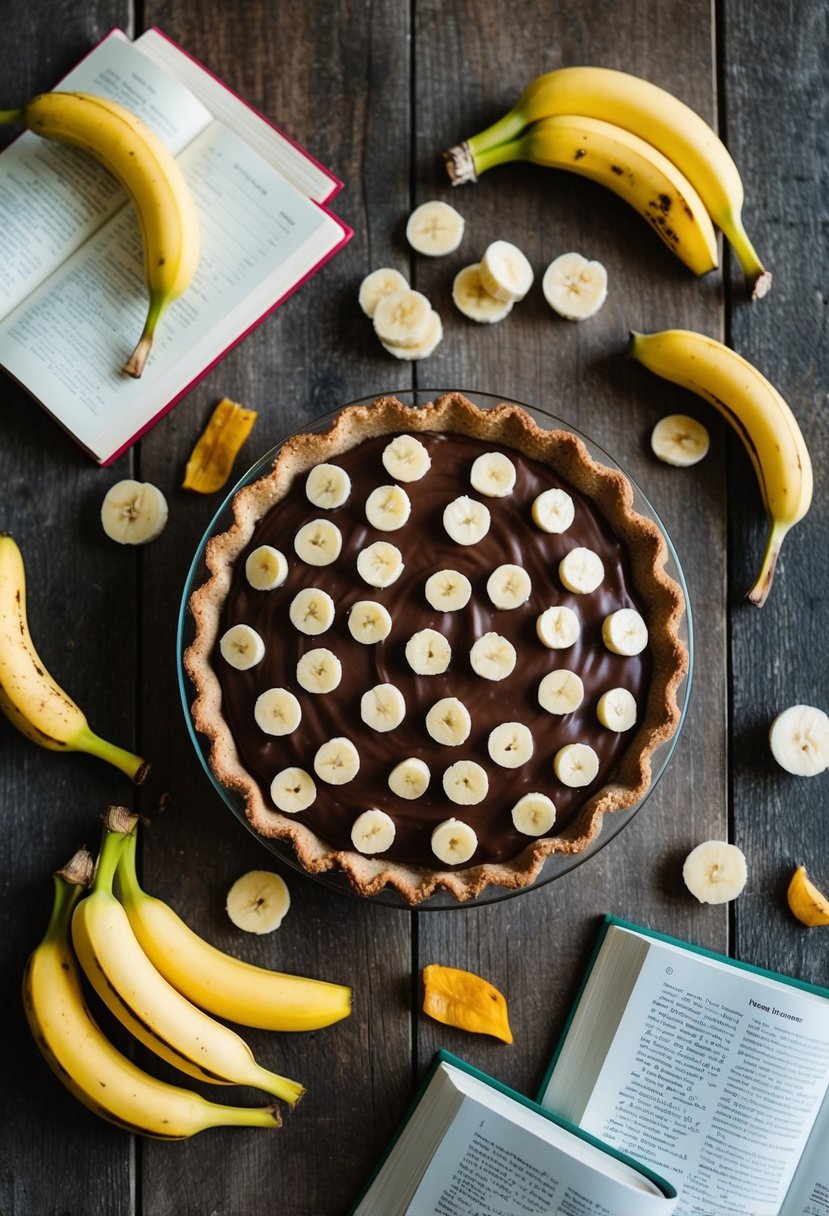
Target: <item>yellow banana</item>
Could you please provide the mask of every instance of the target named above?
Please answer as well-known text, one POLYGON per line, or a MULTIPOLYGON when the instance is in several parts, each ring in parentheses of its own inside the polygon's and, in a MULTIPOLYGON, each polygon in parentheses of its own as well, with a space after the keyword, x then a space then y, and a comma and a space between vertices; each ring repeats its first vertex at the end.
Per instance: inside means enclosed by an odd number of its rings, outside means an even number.
POLYGON ((794 916, 802 923, 807 926, 829 925, 829 900, 808 877, 805 866, 801 865, 794 871, 787 890, 787 901, 794 916))
POLYGON ((201 1080, 221 1084, 243 1084, 262 1089, 294 1106, 304 1092, 303 1087, 258 1065, 249 1047, 240 1036, 196 1007, 168 983, 142 951, 123 908, 111 890, 117 864, 125 838, 123 833, 111 825, 121 808, 110 808, 105 822, 103 840, 90 893, 77 905, 72 920, 72 939, 79 962, 93 987, 110 1010, 145 1046, 182 1071, 201 1080))
POLYGON ((698 276, 718 266, 716 235, 709 216, 698 194, 691 184, 667 158, 636 135, 604 121, 574 115, 557 115, 534 122, 516 139, 481 152, 476 159, 479 172, 508 161, 523 160, 583 175, 609 188, 636 209, 654 229, 667 246, 698 276))
POLYGON ((120 1053, 102 1033, 85 1003, 78 965, 70 944, 70 920, 92 870, 92 857, 82 849, 63 870, 55 874, 55 895, 52 915, 44 938, 28 960, 23 979, 23 1003, 29 1027, 44 1058, 68 1090, 96 1114, 130 1132, 163 1139, 183 1139, 209 1127, 232 1125, 277 1127, 281 1121, 274 1107, 244 1108, 211 1103, 196 1093, 152 1078, 120 1053))
POLYGON ((95 157, 117 178, 137 210, 143 244, 145 277, 150 297, 147 317, 140 340, 123 369, 131 376, 140 377, 151 348, 156 326, 167 305, 183 293, 191 281, 198 264, 200 247, 198 214, 190 186, 169 150, 135 114, 112 100, 84 93, 55 91, 38 95, 20 110, 0 112, 0 122, 18 122, 44 138, 77 146, 95 157))
POLYGON ((543 74, 529 83, 515 106, 497 122, 444 154, 449 174, 455 184, 475 179, 481 154, 516 138, 532 123, 553 115, 580 115, 613 123, 649 142, 678 167, 696 189, 712 219, 731 242, 756 299, 766 294, 771 284, 771 275, 763 266, 746 233, 741 218, 744 193, 739 171, 720 138, 700 116, 670 93, 645 80, 620 71, 586 66, 565 68, 543 74))
POLYGON ((811 502, 813 486, 812 467, 807 447, 794 414, 777 390, 752 365, 734 351, 711 338, 695 332, 675 329, 652 334, 631 333, 630 354, 659 376, 690 389, 713 405, 738 433, 751 458, 759 483, 769 523, 767 544, 758 576, 747 597, 758 606, 766 602, 782 542, 789 529, 806 515, 811 502))
POLYGON ((114 764, 138 784, 145 778, 149 766, 143 759, 102 739, 92 732, 82 711, 48 673, 33 644, 27 623, 25 567, 19 547, 9 534, 0 532, 0 708, 14 725, 31 740, 50 750, 88 752, 114 764))
POLYGON ((351 989, 345 986, 267 970, 244 962, 219 950, 194 933, 168 904, 146 893, 139 885, 135 867, 136 833, 133 829, 128 836, 119 861, 117 876, 121 899, 136 938, 154 966, 175 988, 195 1004, 211 1013, 243 1025, 279 1031, 306 1031, 319 1029, 347 1017, 351 1011, 351 989))

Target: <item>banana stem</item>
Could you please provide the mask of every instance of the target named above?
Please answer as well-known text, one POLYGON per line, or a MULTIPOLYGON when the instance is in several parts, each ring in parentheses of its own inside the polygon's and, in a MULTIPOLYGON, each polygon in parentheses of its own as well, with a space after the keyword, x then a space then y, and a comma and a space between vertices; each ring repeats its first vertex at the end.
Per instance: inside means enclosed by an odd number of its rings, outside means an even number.
POLYGON ((770 591, 779 554, 783 539, 789 529, 789 525, 778 522, 772 521, 767 540, 765 552, 759 573, 754 584, 747 594, 747 598, 758 607, 764 604, 770 591))
POLYGON ((137 833, 131 830, 127 835, 118 863, 117 876, 121 898, 123 903, 135 903, 147 895, 141 887, 138 879, 136 865, 137 833))
POLYGON ((122 370, 133 378, 140 378, 145 366, 151 350, 156 326, 165 307, 169 301, 167 297, 161 295, 157 292, 153 292, 150 299, 149 309, 142 334, 136 347, 122 370))
POLYGON ((54 901, 49 921, 42 945, 49 942, 64 943, 68 940, 71 920, 75 906, 84 892, 85 881, 80 883, 66 876, 67 866, 64 870, 54 873, 54 901))
POLYGON ((0 125, 5 125, 22 122, 25 110, 21 108, 6 110, 0 110, 0 125))
POLYGON ((149 770, 149 764, 142 758, 97 736, 87 725, 73 741, 72 745, 77 749, 107 761, 122 771, 136 784, 142 784, 149 770))
POLYGON ((476 161, 480 154, 514 139, 523 131, 527 124, 527 120, 519 110, 514 109, 486 129, 466 141, 476 161))
POLYGON ((723 232, 734 250, 744 274, 753 299, 762 299, 769 291, 772 284, 772 273, 766 270, 759 258, 746 232, 740 215, 727 214, 717 221, 723 232))
POLYGON ((105 823, 102 841, 96 865, 95 874, 91 889, 91 894, 97 894, 112 895, 113 882, 120 857, 126 838, 122 832, 112 829, 105 823))
POLYGON ((239 1126, 282 1127, 282 1120, 276 1107, 270 1106, 259 1108, 248 1108, 228 1106, 219 1104, 211 1104, 211 1116, 210 1123, 204 1126, 239 1126))
POLYGON ((472 152, 475 171, 478 176, 491 168, 501 164, 522 159, 523 155, 523 141, 517 138, 479 151, 475 150, 472 152))

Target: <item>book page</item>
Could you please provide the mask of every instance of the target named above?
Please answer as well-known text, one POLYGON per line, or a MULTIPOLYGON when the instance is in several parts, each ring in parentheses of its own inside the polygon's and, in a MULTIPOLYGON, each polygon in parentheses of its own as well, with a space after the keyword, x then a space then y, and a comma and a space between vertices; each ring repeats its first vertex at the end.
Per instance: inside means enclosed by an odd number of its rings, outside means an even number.
POLYGON ((829 1216, 829 1090, 812 1131, 807 1147, 802 1156, 791 1187, 787 1195, 784 1216, 829 1216))
MULTIPOLYGON (((116 179, 92 157, 77 149, 25 132, 0 154, 0 275, 0 318, 9 314, 22 300, 127 201, 116 179)), ((131 108, 176 155, 212 120, 206 108, 159 67, 137 54, 125 37, 116 32, 103 41, 60 83, 60 91, 82 91, 104 96, 131 108)))

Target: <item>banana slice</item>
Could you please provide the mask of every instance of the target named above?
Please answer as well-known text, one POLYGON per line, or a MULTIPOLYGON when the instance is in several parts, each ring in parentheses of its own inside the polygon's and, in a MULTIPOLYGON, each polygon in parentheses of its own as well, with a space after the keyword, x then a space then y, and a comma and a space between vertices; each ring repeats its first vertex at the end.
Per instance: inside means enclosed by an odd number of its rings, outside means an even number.
POLYGON ((555 823, 556 815, 556 807, 550 798, 541 793, 529 793, 522 796, 516 803, 512 809, 512 818, 515 828, 521 833, 535 837, 541 836, 550 830, 555 823))
POLYGON ((342 678, 342 665, 338 657, 328 648, 315 648, 302 655, 297 664, 296 675, 297 681, 304 690, 314 694, 324 694, 332 691, 339 686, 342 678))
POLYGON ((421 758, 411 757, 400 762, 390 773, 388 779, 389 789, 398 796, 408 800, 413 800, 421 796, 428 787, 431 776, 428 766, 421 758))
POLYGON ((367 317, 373 318, 378 304, 382 298, 397 291, 405 291, 410 287, 406 278, 397 269, 382 267, 365 276, 360 285, 358 296, 359 305, 367 317))
POLYGON ((456 570, 444 569, 433 574, 427 579, 424 590, 426 598, 431 607, 440 612, 456 611, 465 607, 469 602, 472 592, 471 582, 466 576, 456 570))
POLYGON ((682 874, 686 887, 701 903, 718 904, 727 902, 737 897, 745 887, 747 876, 746 858, 736 845, 717 840, 708 840, 696 846, 685 859, 682 874))
POLYGON ((463 864, 471 859, 477 848, 477 835, 471 826, 453 817, 438 825, 432 832, 431 841, 432 851, 441 862, 451 865, 463 864))
POLYGON ((575 672, 565 669, 557 669, 546 674, 539 683, 538 694, 538 702, 543 709, 552 714, 564 715, 574 712, 580 707, 584 698, 584 683, 575 672))
POLYGON ((497 567, 488 578, 486 586, 487 594, 495 607, 505 610, 515 609, 526 603, 530 596, 532 588, 530 576, 525 569, 517 565, 508 563, 497 567))
POLYGON ((359 815, 352 825, 351 839, 355 849, 362 854, 370 855, 384 852, 394 843, 396 828, 393 819, 385 812, 376 808, 370 808, 359 815))
POLYGON ((472 466, 470 473, 470 482, 473 488, 486 496, 499 498, 508 496, 514 489, 516 478, 515 465, 504 453, 490 452, 477 457, 472 466))
POLYGON ((481 281, 486 291, 497 300, 512 303, 522 300, 530 289, 534 280, 533 270, 526 256, 517 246, 504 240, 496 240, 487 247, 481 260, 479 269, 481 281))
POLYGON ((270 787, 271 799, 279 810, 287 814, 296 814, 308 808, 316 798, 316 786, 309 773, 299 767, 288 767, 279 772, 274 778, 270 787))
POLYGON ((406 712, 405 700, 401 691, 395 686, 389 683, 383 683, 375 686, 362 695, 360 706, 360 711, 363 722, 378 732, 387 732, 395 729, 403 722, 406 712))
POLYGON ((459 247, 464 233, 465 223, 463 216, 449 204, 438 200, 424 202, 412 212, 406 225, 406 238, 411 247, 417 252, 431 257, 442 256, 453 252, 459 247))
POLYGON ((347 621, 349 630, 353 638, 362 644, 371 645, 385 640, 391 631, 392 621, 390 614, 384 605, 371 600, 362 600, 354 603, 349 612, 347 621))
POLYGON ((366 517, 370 525, 382 531, 395 531, 404 526, 410 516, 411 502, 405 490, 396 485, 383 485, 373 490, 367 498, 365 507, 366 517))
POLYGON ((451 539, 461 545, 468 546, 479 542, 488 533, 491 520, 489 509, 483 504, 465 495, 457 498, 447 505, 443 513, 444 528, 451 539))
POLYGON ((586 547, 577 547, 567 553, 561 561, 558 570, 560 579, 565 588, 576 594, 589 594, 596 590, 603 581, 605 572, 602 561, 598 554, 586 547))
POLYGON ((589 785, 595 778, 599 769, 599 759, 593 748, 586 744, 572 743, 566 745, 557 752, 553 761, 554 772, 561 783, 571 788, 579 788, 589 785))
POLYGON ((414 436, 405 434, 395 437, 384 449, 381 457, 383 465, 390 476, 398 481, 411 482, 422 479, 431 467, 431 459, 428 451, 424 444, 414 436))
POLYGON ((441 317, 436 311, 432 310, 429 316, 426 330, 423 338, 416 342, 405 345, 393 344, 381 341, 384 350, 399 360, 416 361, 426 358, 431 355, 443 339, 443 329, 441 317))
POLYGON ((378 588, 384 588, 393 584, 400 576, 404 568, 404 564, 401 552, 392 542, 378 541, 372 543, 359 553, 356 562, 359 575, 369 585, 378 588))
POLYGON ((532 505, 532 518, 536 525, 543 531, 553 534, 560 534, 567 530, 573 522, 575 511, 573 500, 567 492, 559 488, 552 488, 542 492, 536 497, 532 505))
POLYGON ((340 554, 342 546, 342 535, 338 527, 329 520, 322 519, 310 521, 299 529, 294 539, 294 547, 298 557, 309 565, 320 567, 331 564, 336 561, 340 554))
POLYGON ((657 422, 651 434, 651 448, 659 460, 676 467, 690 467, 701 461, 708 453, 710 441, 707 429, 695 419, 684 415, 670 415, 657 422))
POLYGON ((323 462, 311 469, 306 479, 306 496, 313 505, 322 509, 333 510, 343 505, 348 499, 351 489, 351 480, 347 472, 339 466, 323 462))
POLYGON ((431 628, 427 628, 414 633, 407 642, 405 650, 406 659, 414 672, 419 675, 430 675, 441 674, 448 669, 451 659, 451 645, 443 634, 431 628))
POLYGON ((434 741, 444 746, 456 746, 465 742, 471 731, 471 717, 467 708, 457 697, 447 697, 436 702, 427 713, 425 721, 427 732, 434 741))
POLYGON ((220 640, 219 646, 222 657, 232 667, 241 671, 249 670, 261 662, 265 654, 265 644, 260 635, 251 627, 245 624, 237 624, 226 631, 220 640))
POLYGON ((607 295, 607 271, 599 261, 589 261, 579 253, 571 252, 559 256, 547 267, 542 280, 542 291, 547 302, 554 311, 566 319, 575 320, 587 319, 597 313, 604 303, 607 295))
POLYGON ((359 755, 355 746, 350 740, 344 737, 335 737, 319 747, 314 757, 313 765, 315 773, 320 779, 331 785, 344 785, 356 777, 360 767, 359 755))
POLYGON ((126 479, 115 483, 106 493, 101 508, 101 524, 107 536, 120 544, 145 544, 158 537, 165 527, 168 517, 168 506, 162 491, 152 484, 126 479))
POLYGON ((284 555, 277 549, 269 545, 261 545, 251 552, 245 562, 245 574, 250 585, 256 590, 269 590, 276 589, 284 583, 288 573, 288 563, 284 555))
POLYGON ((518 722, 507 722, 499 725, 490 732, 487 745, 490 758, 501 767, 509 769, 518 768, 530 759, 534 751, 534 742, 532 734, 525 724, 518 722))
POLYGON ((333 623, 335 616, 335 605, 330 595, 321 588, 303 588, 294 598, 289 608, 289 618, 296 629, 305 635, 314 636, 321 634, 328 630, 333 623))
POLYGON ((479 262, 464 268, 456 274, 453 282, 452 293, 453 302, 462 314, 478 323, 495 323, 507 316, 513 307, 512 302, 499 301, 487 291, 482 282, 479 262))
POLYGON ((624 688, 619 687, 608 690, 601 696, 597 705, 597 716, 601 724, 608 729, 617 733, 621 733, 631 729, 637 722, 637 708, 636 701, 631 692, 624 688))
POLYGON ((474 642, 470 652, 470 664, 477 675, 492 681, 499 681, 510 675, 514 669, 517 658, 515 648, 509 640, 495 632, 488 632, 474 642))
POLYGON ((575 611, 566 606, 554 606, 547 609, 537 617, 536 628, 537 635, 542 644, 551 649, 566 649, 574 645, 580 636, 581 628, 579 619, 575 611))
POLYGON ((257 724, 264 733, 273 736, 283 736, 293 733, 299 725, 302 717, 300 703, 294 694, 283 688, 270 688, 258 696, 254 706, 254 717, 257 724))
POLYGON ((645 622, 639 613, 632 609, 621 609, 610 614, 605 618, 602 628, 602 638, 607 648, 613 653, 624 656, 634 656, 642 652, 648 643, 648 630, 645 622))
POLYGON ((267 871, 256 870, 248 872, 235 881, 228 892, 226 899, 226 911, 233 924, 241 930, 258 934, 268 933, 279 927, 290 907, 290 894, 284 879, 277 874, 267 871))
POLYGON ((772 754, 777 763, 788 772, 800 776, 814 776, 829 768, 829 717, 820 709, 806 705, 794 705, 783 711, 775 718, 770 727, 769 738, 772 754))
POLYGON ((410 288, 406 288, 389 294, 381 298, 376 307, 373 318, 374 329, 381 342, 393 347, 415 346, 426 338, 429 330, 430 318, 433 310, 430 302, 425 295, 410 288))
POLYGON ((488 792, 489 784, 486 772, 477 762, 469 760, 459 760, 445 770, 442 781, 445 794, 454 803, 464 805, 474 805, 482 802, 488 792))
POLYGON ((799 865, 792 876, 787 891, 787 902, 794 916, 803 924, 808 926, 829 925, 829 900, 817 886, 809 879, 805 866, 799 865))

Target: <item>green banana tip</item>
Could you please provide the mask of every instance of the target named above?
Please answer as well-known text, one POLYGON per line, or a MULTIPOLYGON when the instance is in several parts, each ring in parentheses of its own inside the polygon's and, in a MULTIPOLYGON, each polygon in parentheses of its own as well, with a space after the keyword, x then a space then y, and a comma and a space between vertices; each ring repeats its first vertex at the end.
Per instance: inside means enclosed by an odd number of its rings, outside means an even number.
POLYGON ((7 125, 21 122, 25 112, 25 106, 7 110, 0 110, 0 125, 7 125))

